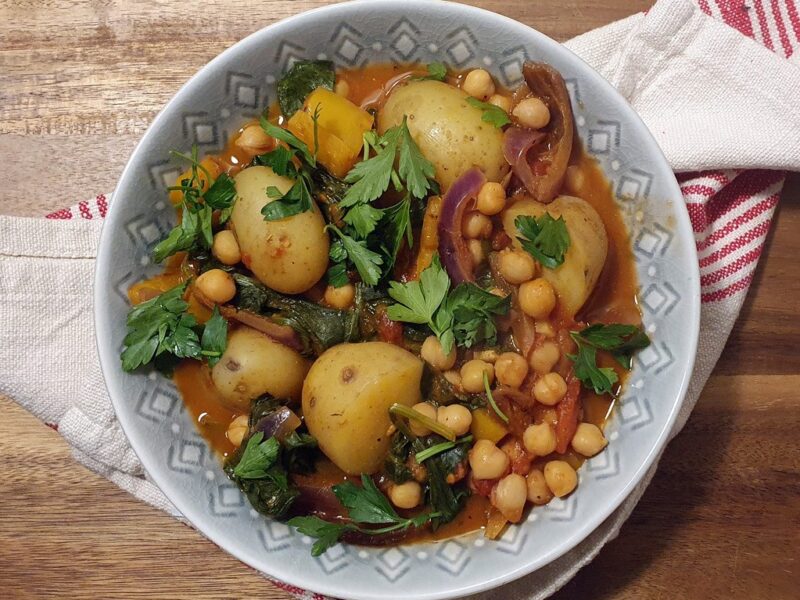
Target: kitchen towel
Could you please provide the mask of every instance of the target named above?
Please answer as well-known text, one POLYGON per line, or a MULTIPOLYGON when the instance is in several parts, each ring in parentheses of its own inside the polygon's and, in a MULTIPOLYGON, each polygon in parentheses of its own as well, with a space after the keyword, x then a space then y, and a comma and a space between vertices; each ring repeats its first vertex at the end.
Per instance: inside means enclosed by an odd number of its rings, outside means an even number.
MULTIPOLYGON (((800 170, 800 51, 800 20, 793 1, 735 0, 660 0, 645 14, 639 14, 575 38, 566 44, 610 81, 625 96, 649 126, 678 175, 695 234, 700 263, 702 304, 700 344, 691 385, 672 434, 681 430, 725 344, 751 282, 783 184, 785 170, 800 170)), ((91 285, 100 227, 112 197, 103 195, 49 215, 47 219, 0 217, 0 390, 62 434, 79 461, 146 502, 181 518, 161 492, 147 479, 116 420, 99 369, 93 334, 91 285), (16 368, 20 361, 41 363, 44 356, 49 369, 36 378, 16 368)), ((574 550, 539 571, 480 598, 544 598, 559 589, 613 537, 636 505, 653 474, 655 466, 619 509, 574 550)), ((322 597, 275 581, 276 585, 301 598, 322 597)))

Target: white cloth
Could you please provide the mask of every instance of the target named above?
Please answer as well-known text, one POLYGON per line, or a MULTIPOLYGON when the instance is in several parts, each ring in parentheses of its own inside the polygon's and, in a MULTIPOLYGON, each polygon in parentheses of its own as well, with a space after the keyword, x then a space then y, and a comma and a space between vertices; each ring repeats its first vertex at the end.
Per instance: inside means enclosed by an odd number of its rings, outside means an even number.
MULTIPOLYGON (((800 68, 702 12, 688 0, 661 0, 645 15, 637 15, 576 38, 567 44, 621 91, 649 125, 676 171, 761 168, 800 170, 800 68)), ((148 480, 117 423, 100 374, 93 333, 91 287, 101 216, 95 206, 81 207, 82 219, 54 220, 0 217, 0 391, 58 430, 71 445, 78 460, 142 500, 178 516, 161 492, 148 480), (37 365, 31 370, 19 365, 37 365)), ((745 180, 750 172, 718 171, 712 177, 698 176, 712 192, 695 197, 688 187, 684 190, 702 253, 720 254, 721 270, 705 273, 700 347, 691 386, 672 435, 681 430, 721 352, 745 296, 757 259, 741 271, 725 264, 724 246, 732 241, 717 219, 703 221, 705 203, 716 193, 745 180)), ((642 495, 656 466, 615 513, 572 552, 533 574, 483 596, 512 599, 544 598, 560 588, 616 534, 642 495)), ((767 227, 783 180, 779 174, 738 202, 737 207, 763 206, 767 227)), ((60 211, 58 218, 67 219, 76 211, 60 211)), ((762 245, 766 232, 754 242, 762 245)))

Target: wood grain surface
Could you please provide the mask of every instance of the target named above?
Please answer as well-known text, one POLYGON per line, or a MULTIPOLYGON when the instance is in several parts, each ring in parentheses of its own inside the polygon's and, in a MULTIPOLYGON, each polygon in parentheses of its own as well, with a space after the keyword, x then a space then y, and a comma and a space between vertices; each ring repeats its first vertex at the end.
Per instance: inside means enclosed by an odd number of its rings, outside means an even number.
MULTIPOLYGON (((670 444, 655 479, 618 538, 556 596, 560 598, 797 598, 800 587, 800 451, 798 444, 800 368, 800 177, 792 176, 787 185, 752 290, 721 359, 685 430, 670 444)), ((235 41, 274 21, 327 2, 251 0, 215 2, 19 0, 0 0, 0 163, 5 171, 0 192, 0 214, 36 216, 112 189, 131 150, 159 109, 192 74, 235 41)), ((60 437, 7 399, 0 399, 0 596, 18 598, 237 598, 286 599, 290 597, 188 527, 139 502, 76 463, 60 437)), ((484 0, 471 3, 508 15, 562 40, 649 7, 650 0, 484 0)))

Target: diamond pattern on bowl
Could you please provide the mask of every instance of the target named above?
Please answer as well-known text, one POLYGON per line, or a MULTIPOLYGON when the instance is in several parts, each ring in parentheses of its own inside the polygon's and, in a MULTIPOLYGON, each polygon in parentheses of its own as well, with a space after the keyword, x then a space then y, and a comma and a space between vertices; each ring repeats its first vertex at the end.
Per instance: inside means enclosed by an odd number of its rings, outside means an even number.
POLYGON ((317 560, 318 565, 329 575, 347 567, 349 564, 349 556, 348 547, 342 544, 338 544, 327 549, 317 560))
POLYGON ((334 49, 334 57, 338 59, 343 64, 351 68, 357 67, 365 63, 367 58, 365 48, 364 37, 357 29, 346 23, 340 23, 335 30, 330 39, 331 44, 334 49))
POLYGON ((163 422, 165 418, 171 416, 179 401, 177 394, 162 387, 157 385, 156 387, 144 392, 136 406, 135 412, 138 416, 155 423, 159 423, 163 422))
POLYGON ((657 374, 663 371, 675 362, 674 356, 666 344, 654 343, 635 354, 634 363, 638 365, 644 372, 651 371, 657 374))
POLYGON ((189 473, 198 471, 204 463, 205 457, 207 450, 207 444, 204 440, 190 441, 179 439, 169 447, 168 451, 167 466, 174 472, 189 473))
POLYGON ((389 581, 394 582, 401 578, 409 571, 411 564, 411 558, 409 554, 400 547, 392 547, 387 549, 378 551, 375 563, 375 569, 389 581))
POLYGON ((642 226, 635 238, 634 243, 634 251, 646 258, 652 259, 658 255, 664 255, 668 250, 674 236, 672 232, 663 227, 658 222, 650 226, 642 226))
POLYGON ((511 88, 515 87, 522 83, 523 79, 522 64, 530 58, 527 49, 522 46, 517 46, 504 51, 502 59, 498 66, 499 72, 504 86, 511 88))
POLYGON ((528 536, 524 527, 514 526, 508 526, 500 538, 494 542, 497 551, 507 554, 518 555, 525 546, 528 536))
MULTIPOLYGON (((264 525, 258 529, 258 535, 265 549, 269 552, 273 552, 285 549, 290 546, 292 539, 295 535, 294 530, 284 523, 273 520, 264 520, 264 525)), ((256 517, 262 519, 264 517, 256 517)))
POLYGON ((470 560, 470 556, 467 547, 457 540, 449 540, 441 544, 435 555, 437 566, 452 575, 459 575, 470 560))
POLYGON ((644 292, 640 294, 640 300, 645 309, 652 314, 656 314, 661 313, 665 315, 672 311, 679 301, 680 297, 676 289, 667 282, 651 283, 644 292))
MULTIPOLYGON (((585 464, 586 471, 598 479, 604 479, 617 476, 620 471, 620 453, 610 444, 605 450, 589 460, 585 464)), ((605 431, 606 435, 608 435, 608 431, 605 431)))
POLYGON ((652 423, 653 419, 653 412, 648 400, 639 396, 634 396, 624 401, 618 408, 618 415, 623 425, 631 427, 633 429, 638 429, 652 423))
POLYGON ((444 50, 449 60, 448 61, 451 65, 459 68, 464 67, 469 63, 476 61, 476 39, 468 27, 460 27, 452 31, 445 36, 445 43, 444 50))
POLYGON ((578 496, 574 493, 566 498, 555 498, 544 507, 546 513, 553 521, 564 521, 568 522, 574 519, 578 506, 578 496))
POLYGON ((388 33, 390 40, 389 45, 395 56, 398 60, 408 62, 416 62, 416 55, 419 45, 418 39, 420 32, 418 28, 410 21, 404 17, 398 21, 388 29, 388 33))
POLYGON ((211 487, 209 495, 209 509, 212 514, 218 517, 230 518, 236 516, 240 509, 244 509, 246 500, 237 487, 230 483, 225 483, 211 487))

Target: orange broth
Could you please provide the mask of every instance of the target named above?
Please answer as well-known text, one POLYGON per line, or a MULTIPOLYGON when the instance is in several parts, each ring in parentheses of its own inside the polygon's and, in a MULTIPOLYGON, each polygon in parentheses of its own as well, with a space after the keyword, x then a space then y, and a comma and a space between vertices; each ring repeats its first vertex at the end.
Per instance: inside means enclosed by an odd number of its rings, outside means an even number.
MULTIPOLYGON (((640 324, 641 316, 637 302, 637 279, 628 233, 614 200, 610 185, 595 160, 588 156, 578 142, 570 163, 579 166, 584 176, 583 183, 575 193, 588 202, 599 212, 608 233, 609 243, 608 256, 597 287, 581 313, 582 321, 640 324)), ((227 438, 226 431, 230 422, 240 414, 225 407, 211 380, 208 365, 187 359, 175 370, 174 381, 199 430, 213 449, 224 458, 236 449, 227 438)), ((383 102, 385 89, 412 73, 424 73, 424 67, 384 64, 337 72, 337 79, 346 81, 349 86, 349 99, 357 104, 378 108, 383 102)), ((434 533, 424 530, 413 533, 403 541, 440 540, 476 530, 485 525, 489 502, 485 497, 473 494, 455 520, 441 527, 434 533)), ((584 420, 602 427, 613 409, 613 398, 601 396, 583 390, 581 397, 584 420)), ((325 457, 319 459, 317 473, 297 478, 322 487, 329 487, 348 478, 325 457)), ((226 148, 216 159, 229 174, 234 175, 253 157, 237 147, 234 135, 226 148)), ((623 383, 627 374, 608 357, 600 357, 601 366, 615 367, 623 383)), ((570 450, 563 458, 577 468, 584 460, 570 450)), ((278 116, 277 107, 271 107, 270 116, 278 116)), ((534 466, 544 465, 545 459, 536 459, 534 466)), ((458 83, 461 78, 457 77, 450 82, 458 83)))

